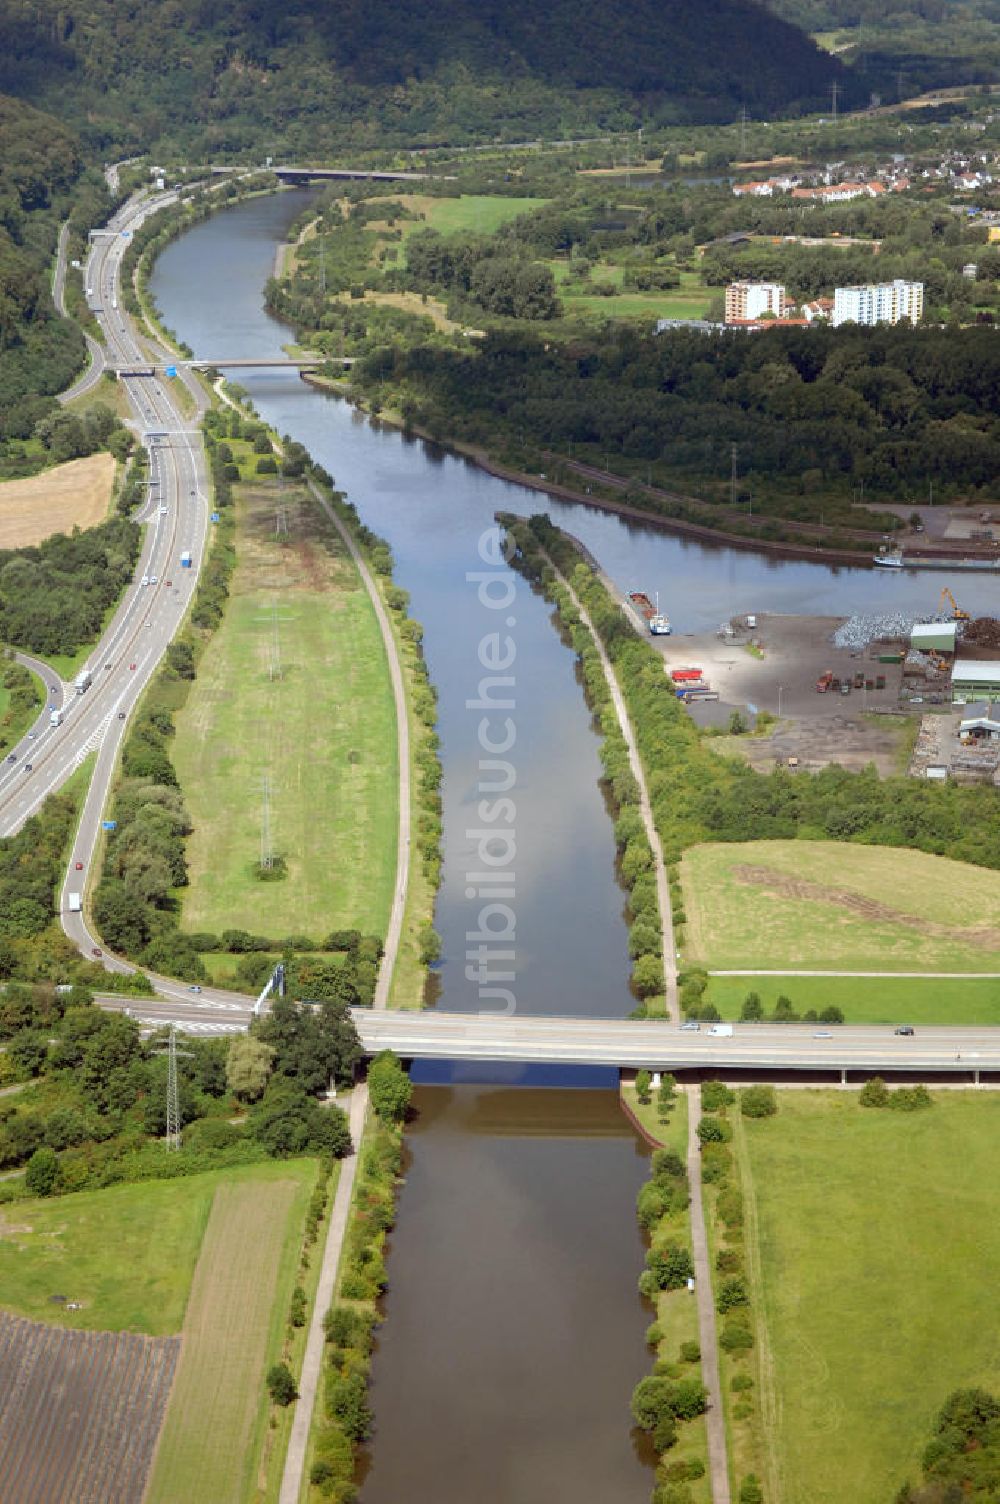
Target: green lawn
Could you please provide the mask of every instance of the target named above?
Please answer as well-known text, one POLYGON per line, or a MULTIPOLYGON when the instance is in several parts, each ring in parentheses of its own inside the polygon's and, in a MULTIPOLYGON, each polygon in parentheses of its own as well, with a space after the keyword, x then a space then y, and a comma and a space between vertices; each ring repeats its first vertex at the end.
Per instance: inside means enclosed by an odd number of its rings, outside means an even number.
POLYGON ((685 853, 681 868, 687 922, 687 957, 716 969, 763 968, 1000 971, 1000 873, 915 851, 832 842, 784 840, 698 846, 685 853))
POLYGON ((893 1498, 905 1478, 917 1479, 921 1454, 941 1404, 955 1386, 980 1384, 996 1392, 1000 1386, 1000 1358, 991 1315, 1000 1253, 1000 1210, 995 1147, 1000 1127, 1000 1097, 993 1093, 939 1092, 932 1109, 914 1114, 861 1109, 854 1093, 781 1092, 778 1118, 743 1122, 743 1142, 756 1204, 762 1289, 754 1301, 766 1319, 771 1360, 760 1382, 772 1395, 776 1420, 768 1435, 772 1477, 763 1479, 767 1504, 880 1504, 893 1498))
POLYGON ((443 235, 469 233, 489 235, 513 218, 542 208, 549 201, 541 198, 511 197, 484 195, 463 195, 457 198, 434 198, 425 202, 426 223, 443 235))
POLYGON ((184 1319, 183 1345, 146 1496, 150 1504, 176 1504, 177 1500, 210 1501, 214 1504, 243 1504, 256 1478, 269 1405, 264 1380, 267 1367, 279 1354, 294 1281, 306 1207, 315 1178, 316 1162, 296 1161, 270 1167, 278 1172, 259 1184, 248 1180, 220 1185, 212 1205, 184 1319))
MULTIPOLYGON (((703 318, 717 291, 704 286, 695 274, 682 272, 680 288, 662 292, 641 292, 623 289, 624 267, 614 263, 600 263, 594 268, 591 281, 595 283, 610 283, 620 290, 610 297, 572 290, 567 291, 562 284, 558 288, 567 316, 591 318, 644 318, 652 320, 663 318, 688 319, 703 318)), ((565 261, 550 263, 560 283, 571 273, 571 267, 565 261)))
POLYGON ((215 1192, 222 1181, 260 1184, 290 1173, 302 1178, 314 1173, 311 1161, 270 1164, 78 1193, 51 1200, 26 1199, 0 1208, 0 1302, 3 1308, 34 1320, 92 1330, 130 1330, 158 1336, 180 1331, 192 1277, 215 1192), (55 1293, 82 1304, 82 1310, 72 1311, 50 1299, 55 1293))
POLYGON ((258 485, 243 490, 237 502, 237 566, 224 622, 207 647, 186 704, 179 714, 172 753, 195 829, 188 846, 191 883, 182 895, 184 928, 216 931, 235 926, 282 936, 296 932, 321 938, 335 927, 356 926, 368 933, 384 932, 390 903, 396 852, 398 788, 395 719, 388 668, 374 611, 353 563, 320 510, 299 491, 258 485), (259 880, 265 775, 268 779, 271 848, 287 862, 287 877, 265 883, 259 880), (287 534, 275 538, 275 514, 280 505, 287 520, 287 534))
POLYGON ((832 1005, 840 1007, 847 1023, 894 1024, 904 1021, 915 1025, 941 1024, 1000 1025, 1000 979, 896 978, 868 978, 764 977, 711 977, 706 995, 725 1019, 737 1019, 745 996, 750 990, 759 993, 766 1011, 771 1011, 779 994, 788 996, 799 1013, 832 1005))

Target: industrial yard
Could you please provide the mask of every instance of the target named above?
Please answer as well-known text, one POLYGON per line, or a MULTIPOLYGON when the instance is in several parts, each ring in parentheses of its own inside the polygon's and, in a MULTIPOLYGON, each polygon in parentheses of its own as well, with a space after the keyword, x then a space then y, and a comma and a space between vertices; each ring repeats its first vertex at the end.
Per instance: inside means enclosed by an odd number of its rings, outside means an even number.
POLYGON ((1000 696, 1000 623, 990 619, 970 620, 947 589, 942 592, 939 611, 921 619, 893 612, 846 617, 761 614, 737 617, 708 633, 650 636, 680 697, 701 726, 722 730, 737 710, 753 730, 762 711, 778 720, 772 728, 763 722, 758 735, 731 737, 719 750, 737 753, 762 770, 779 765, 811 772, 833 763, 856 770, 872 763, 883 774, 909 771, 913 776, 978 782, 1000 777, 1000 709, 991 720, 990 704, 1000 696))

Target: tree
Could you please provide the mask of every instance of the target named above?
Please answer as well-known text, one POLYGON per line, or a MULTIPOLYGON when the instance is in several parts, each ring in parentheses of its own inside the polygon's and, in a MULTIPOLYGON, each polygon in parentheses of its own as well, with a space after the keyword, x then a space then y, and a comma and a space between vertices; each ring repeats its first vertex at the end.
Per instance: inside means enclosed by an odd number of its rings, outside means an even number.
POLYGON ((7 1047, 8 1055, 20 1074, 25 1077, 36 1077, 45 1063, 48 1052, 47 1036, 43 1031, 32 1029, 24 1029, 13 1036, 7 1047))
POLYGON ((292 1403, 298 1396, 297 1388, 293 1375, 285 1362, 279 1362, 269 1368, 266 1378, 267 1387, 273 1403, 285 1407, 292 1403))
POLYGON ((764 1017, 764 1010, 760 996, 755 990, 747 993, 743 1002, 740 1015, 741 1021, 761 1021, 764 1017))
POLYGON ((665 1121, 674 1107, 676 1098, 676 1082, 674 1076, 669 1073, 663 1073, 658 1091, 658 1116, 661 1121, 665 1121))
POLYGON ((679 1245, 668 1245, 648 1250, 645 1261, 647 1269, 653 1273, 657 1286, 661 1290, 670 1290, 683 1288, 694 1273, 693 1260, 688 1249, 679 1245))
POLYGON ((226 1083, 229 1090, 240 1100, 246 1102, 257 1102, 263 1094, 270 1076, 276 1052, 272 1047, 252 1035, 235 1035, 230 1043, 226 1061, 226 1083))
POLYGON ((658 957, 651 954, 647 954, 639 956, 634 964, 632 974, 632 988, 641 999, 653 996, 663 991, 664 981, 662 964, 658 957))
POLYGON ((642 1069, 637 1072, 635 1083, 636 1091, 639 1102, 643 1104, 649 1104, 651 1093, 651 1076, 648 1070, 642 1069))
POLYGON ((405 1120, 412 1096, 412 1083, 396 1055, 391 1051, 383 1051, 373 1060, 368 1073, 368 1086, 373 1109, 384 1122, 401 1123, 405 1120))
POLYGON ((51 1195, 56 1188, 60 1175, 60 1166, 55 1152, 46 1145, 35 1150, 28 1162, 25 1174, 25 1185, 30 1194, 45 1197, 51 1195))
POLYGON ((729 717, 728 726, 728 731, 730 735, 737 736, 745 734, 748 729, 748 723, 745 717, 738 711, 734 710, 729 717))
POLYGON ((775 1022, 792 1022, 799 1018, 790 999, 782 993, 776 1000, 775 1006, 772 1017, 775 1022))

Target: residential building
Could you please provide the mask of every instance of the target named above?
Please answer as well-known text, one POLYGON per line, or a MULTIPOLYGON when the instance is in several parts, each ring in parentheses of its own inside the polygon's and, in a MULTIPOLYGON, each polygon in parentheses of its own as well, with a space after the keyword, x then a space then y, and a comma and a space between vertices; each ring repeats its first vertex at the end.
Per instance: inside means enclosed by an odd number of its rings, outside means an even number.
POLYGON ((725 298, 725 323, 730 324, 759 320, 765 313, 779 319, 785 315, 785 290, 784 285, 758 282, 734 282, 727 287, 725 298))
POLYGON ((848 322, 869 326, 884 323, 894 324, 907 320, 914 324, 920 321, 923 311, 924 287, 922 283, 912 283, 897 279, 890 283, 836 288, 835 292, 832 322, 835 327, 848 322))

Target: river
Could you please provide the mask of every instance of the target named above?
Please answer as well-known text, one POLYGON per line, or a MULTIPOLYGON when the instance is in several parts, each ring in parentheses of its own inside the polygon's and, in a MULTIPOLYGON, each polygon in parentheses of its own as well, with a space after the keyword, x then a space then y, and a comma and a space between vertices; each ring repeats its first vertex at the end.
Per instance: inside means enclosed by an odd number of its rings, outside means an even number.
MULTIPOLYGON (((388 1317, 374 1365, 375 1442, 362 1504, 528 1504, 600 1499, 635 1504, 647 1499, 652 1476, 630 1437, 627 1404, 631 1386, 650 1367, 641 1332, 649 1317, 634 1292, 643 1254, 632 1210, 646 1158, 607 1090, 525 1090, 528 1072, 468 1073, 424 1070, 389 1264, 388 1317)), ((367 419, 287 371, 240 372, 240 380, 269 424, 305 444, 393 549, 396 581, 409 591, 439 702, 444 773, 445 873, 435 921, 444 941, 436 1004, 453 1008, 496 1006, 465 973, 484 903, 478 882, 482 744, 481 646, 492 632, 509 635, 515 652, 509 714, 515 739, 506 757, 516 769, 512 908, 517 916, 510 992, 523 1012, 621 1016, 631 1008, 622 892, 615 879, 613 835, 599 789, 598 743, 580 693, 572 655, 558 639, 545 604, 490 557, 484 542, 496 510, 547 511, 583 541, 622 587, 656 591, 681 630, 706 630, 738 611, 840 613, 877 606, 928 611, 939 587, 926 578, 784 561, 683 540, 590 508, 553 501, 367 419), (498 586, 468 578, 479 573, 507 582, 498 586)), ((201 356, 278 355, 290 332, 264 313, 261 293, 285 229, 310 197, 297 190, 225 209, 170 246, 157 263, 151 286, 167 324, 201 356)), ((973 610, 985 606, 996 582, 963 577, 962 598, 973 610)), ((565 1074, 542 1083, 594 1087, 594 1076, 565 1074)))

